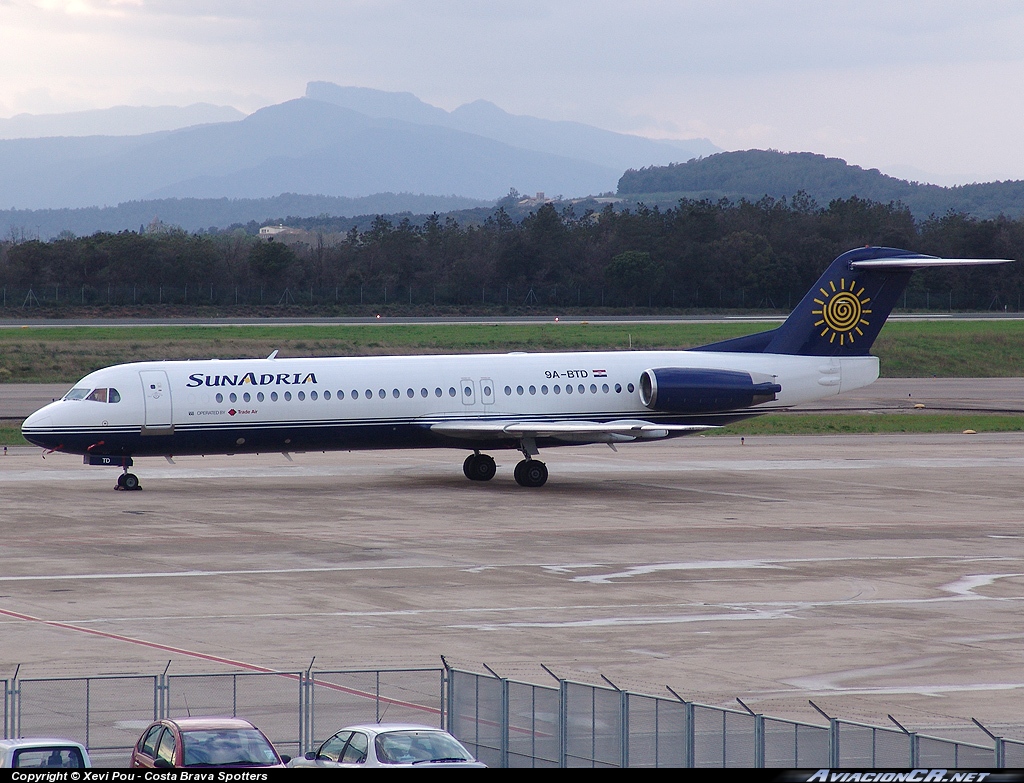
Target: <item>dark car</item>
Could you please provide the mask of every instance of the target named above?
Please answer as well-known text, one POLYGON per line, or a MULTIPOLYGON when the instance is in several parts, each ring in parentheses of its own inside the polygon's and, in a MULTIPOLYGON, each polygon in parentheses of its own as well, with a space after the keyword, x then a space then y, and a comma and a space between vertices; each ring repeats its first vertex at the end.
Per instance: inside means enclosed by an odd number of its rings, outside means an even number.
POLYGON ((131 755, 130 766, 134 768, 221 767, 249 768, 256 767, 281 767, 290 759, 281 757, 263 733, 248 721, 237 718, 203 717, 189 717, 157 721, 149 726, 136 744, 131 755))

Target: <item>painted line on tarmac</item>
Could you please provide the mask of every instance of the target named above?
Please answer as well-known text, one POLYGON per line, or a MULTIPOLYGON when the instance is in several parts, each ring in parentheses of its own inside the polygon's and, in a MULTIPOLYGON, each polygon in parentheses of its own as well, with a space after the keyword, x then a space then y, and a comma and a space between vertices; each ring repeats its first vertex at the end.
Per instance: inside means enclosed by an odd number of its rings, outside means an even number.
MULTIPOLYGON (((14 619, 58 629, 75 632, 110 640, 122 642, 164 652, 234 667, 254 672, 278 675, 293 680, 298 680, 300 675, 257 665, 224 657, 127 636, 110 632, 98 630, 75 624, 49 620, 10 610, 0 609, 0 615, 14 619)), ((339 685, 321 680, 316 682, 319 686, 335 691, 435 714, 441 714, 439 709, 400 700, 392 699, 368 692, 339 685)))
POLYGON ((0 583, 17 582, 218 577, 223 576, 281 575, 313 573, 364 572, 424 570, 454 570, 466 573, 477 573, 487 570, 539 568, 553 575, 572 575, 580 569, 624 569, 615 573, 573 576, 572 581, 606 583, 610 580, 645 575, 650 572, 668 570, 730 570, 740 568, 780 568, 794 565, 832 563, 932 561, 965 562, 1019 562, 1021 558, 1012 556, 907 555, 885 556, 787 558, 768 558, 740 560, 669 562, 635 564, 619 563, 516 563, 469 565, 442 564, 349 566, 333 566, 298 568, 219 570, 198 570, 159 572, 72 574, 49 574, 0 576, 0 583))

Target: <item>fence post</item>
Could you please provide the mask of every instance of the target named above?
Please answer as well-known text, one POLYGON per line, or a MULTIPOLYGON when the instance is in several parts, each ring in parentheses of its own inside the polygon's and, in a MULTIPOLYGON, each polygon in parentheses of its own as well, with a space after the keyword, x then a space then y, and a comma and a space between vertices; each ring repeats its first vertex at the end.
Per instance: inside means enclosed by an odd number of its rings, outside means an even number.
POLYGON ((995 735, 986 727, 976 719, 972 717, 972 722, 994 741, 995 768, 1005 768, 1005 757, 1006 747, 1004 738, 995 735))
POLYGON ((11 695, 10 702, 11 706, 10 727, 9 737, 14 738, 20 737, 21 717, 21 689, 17 674, 20 670, 20 664, 18 664, 14 675, 11 681, 11 695))
POLYGON ((838 719, 829 718, 829 766, 833 768, 837 768, 841 766, 840 761, 840 724, 838 719))
POLYGON ((621 732, 621 768, 629 768, 629 740, 630 736, 629 717, 629 694, 625 691, 620 690, 621 732))
POLYGON ((568 767, 568 755, 567 751, 568 737, 568 690, 566 680, 559 678, 558 715, 559 755, 559 767, 564 769, 568 767))
POLYGON ((737 697, 737 701, 754 719, 754 768, 763 768, 765 765, 765 727, 764 716, 754 712, 750 707, 737 697))

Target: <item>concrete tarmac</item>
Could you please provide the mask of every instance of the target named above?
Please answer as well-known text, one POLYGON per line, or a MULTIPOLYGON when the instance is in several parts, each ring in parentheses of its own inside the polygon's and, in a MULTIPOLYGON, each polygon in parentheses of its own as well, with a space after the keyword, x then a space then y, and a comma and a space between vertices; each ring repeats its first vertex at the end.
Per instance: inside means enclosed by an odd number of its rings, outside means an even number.
POLYGON ((1021 507, 1024 433, 978 435, 781 437, 693 438, 610 449, 598 445, 547 450, 550 482, 538 491, 519 488, 512 479, 514 452, 496 453, 499 475, 484 485, 465 480, 459 451, 345 453, 181 458, 137 462, 143 492, 114 492, 115 470, 84 467, 80 458, 15 447, 0 462, 0 678, 21 664, 20 677, 161 672, 171 659, 174 672, 228 671, 240 665, 303 670, 315 654, 317 669, 438 665, 442 654, 457 665, 551 685, 541 662, 563 677, 663 695, 667 684, 687 699, 735 708, 737 696, 760 713, 820 723, 809 699, 834 716, 886 725, 889 713, 910 729, 985 743, 971 716, 1003 735, 1024 739, 1024 536, 1021 507))

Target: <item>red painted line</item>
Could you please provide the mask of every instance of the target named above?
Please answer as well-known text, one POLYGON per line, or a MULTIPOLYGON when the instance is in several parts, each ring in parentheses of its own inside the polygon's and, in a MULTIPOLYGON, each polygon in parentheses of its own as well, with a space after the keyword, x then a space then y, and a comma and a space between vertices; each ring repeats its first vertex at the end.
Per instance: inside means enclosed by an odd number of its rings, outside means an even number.
MULTIPOLYGON (((49 620, 0 608, 0 615, 64 630, 70 630, 98 637, 137 645, 157 650, 235 667, 255 672, 272 674, 294 680, 299 679, 298 675, 227 658, 190 650, 72 624, 49 620)), ((314 680, 315 685, 331 690, 408 708, 441 715, 441 710, 428 706, 389 698, 320 680, 314 680)))

